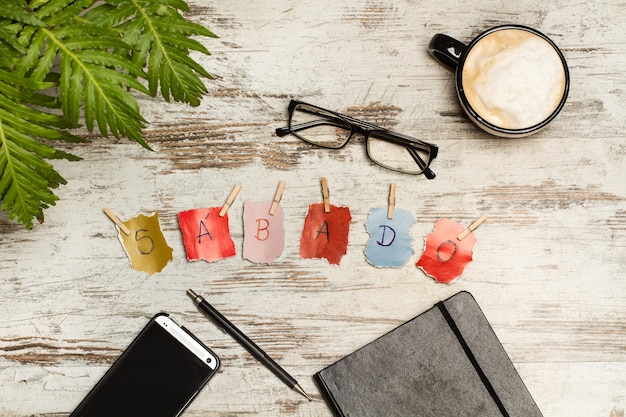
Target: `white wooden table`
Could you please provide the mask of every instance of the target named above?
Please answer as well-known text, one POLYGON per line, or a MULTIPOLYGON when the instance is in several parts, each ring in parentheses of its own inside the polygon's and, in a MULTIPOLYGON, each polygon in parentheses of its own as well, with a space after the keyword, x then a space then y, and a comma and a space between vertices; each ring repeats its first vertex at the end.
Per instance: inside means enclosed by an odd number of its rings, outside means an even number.
POLYGON ((60 202, 46 212, 46 222, 27 232, 0 213, 0 416, 63 416, 69 413, 153 314, 165 310, 214 349, 222 360, 222 368, 186 412, 185 416, 331 416, 311 377, 317 371, 458 291, 467 290, 474 294, 545 417, 623 417, 626 406, 626 81, 626 9, 622 1, 552 1, 539 0, 456 2, 448 0, 339 2, 334 0, 191 1, 190 18, 214 30, 221 38, 202 40, 214 55, 197 58, 217 79, 207 83, 210 92, 198 108, 141 99, 140 106, 150 124, 145 136, 156 151, 148 153, 136 144, 93 137, 93 143, 72 148, 84 161, 55 163, 69 183, 58 191, 60 202), (441 31, 466 42, 486 28, 503 23, 528 24, 546 33, 561 47, 569 62, 572 85, 563 113, 545 130, 527 139, 509 140, 490 137, 468 122, 456 99, 451 75, 431 58, 425 49, 432 35, 441 31), (440 153, 432 168, 438 174, 435 180, 394 174, 368 162, 361 138, 340 151, 315 150, 292 136, 277 138, 273 130, 285 124, 287 103, 292 96, 439 144, 440 153), (453 285, 437 284, 415 266, 426 236, 441 216, 467 225, 484 213, 489 221, 478 229, 473 262, 453 285), (215 263, 187 262, 176 217, 180 210, 221 205, 236 182, 243 187, 229 214, 237 256, 215 263), (415 256, 400 269, 374 268, 362 254, 368 238, 364 223, 371 208, 385 206, 390 182, 397 183, 397 207, 410 210, 417 220, 412 230, 415 256), (321 201, 320 179, 328 177, 332 204, 351 207, 352 219, 348 252, 339 266, 299 257, 299 239, 308 203, 321 201), (270 201, 279 181, 288 181, 284 197, 287 247, 273 265, 255 265, 241 257, 243 201, 270 201), (174 259, 162 272, 150 276, 132 269, 111 223, 101 209, 110 207, 123 219, 159 210, 165 237, 174 250, 174 259), (200 292, 288 370, 315 399, 311 403, 292 392, 233 341, 200 315, 184 292, 188 287, 200 292))

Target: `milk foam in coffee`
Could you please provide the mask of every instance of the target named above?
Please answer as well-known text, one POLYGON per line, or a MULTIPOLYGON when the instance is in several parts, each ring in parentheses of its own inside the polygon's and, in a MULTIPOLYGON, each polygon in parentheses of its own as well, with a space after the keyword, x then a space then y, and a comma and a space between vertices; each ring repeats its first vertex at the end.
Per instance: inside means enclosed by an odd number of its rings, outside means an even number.
POLYGON ((504 29, 490 33, 477 42, 470 51, 464 63, 462 74, 462 83, 468 102, 477 114, 493 125, 507 129, 521 129, 531 127, 547 119, 557 108, 565 93, 566 76, 564 67, 559 55, 552 45, 539 36, 521 29, 504 29))

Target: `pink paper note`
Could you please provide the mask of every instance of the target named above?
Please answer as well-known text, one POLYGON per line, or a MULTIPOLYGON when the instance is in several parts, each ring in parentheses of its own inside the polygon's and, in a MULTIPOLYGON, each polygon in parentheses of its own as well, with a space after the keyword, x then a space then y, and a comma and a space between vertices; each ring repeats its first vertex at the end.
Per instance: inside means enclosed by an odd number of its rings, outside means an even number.
POLYGON ((329 213, 324 212, 324 207, 323 203, 309 205, 309 209, 306 216, 300 244, 300 253, 302 258, 325 258, 332 264, 338 265, 347 251, 349 230, 351 218, 349 207, 338 207, 331 205, 329 213))
POLYGON ((272 203, 261 202, 257 203, 246 202, 244 205, 244 234, 243 257, 255 263, 263 263, 270 264, 281 254, 284 248, 284 221, 282 208, 279 204, 273 216, 269 214, 272 203))
POLYGON ((191 261, 196 260, 204 260, 208 262, 212 262, 231 257, 235 255, 235 247, 229 231, 229 222, 227 213, 222 217, 218 216, 222 207, 213 207, 211 208, 203 208, 180 212, 178 214, 179 224, 183 237, 183 241, 187 255, 187 259, 191 261))

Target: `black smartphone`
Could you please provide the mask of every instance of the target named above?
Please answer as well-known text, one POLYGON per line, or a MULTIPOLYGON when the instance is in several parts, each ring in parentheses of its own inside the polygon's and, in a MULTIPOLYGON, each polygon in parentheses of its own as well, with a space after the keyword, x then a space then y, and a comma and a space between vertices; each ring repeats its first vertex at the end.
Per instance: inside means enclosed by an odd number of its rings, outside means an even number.
POLYGON ((165 313, 156 314, 72 413, 69 417, 122 417, 129 416, 172 417, 179 416, 197 395, 200 390, 218 370, 219 360, 215 354, 186 329, 178 325, 165 313))

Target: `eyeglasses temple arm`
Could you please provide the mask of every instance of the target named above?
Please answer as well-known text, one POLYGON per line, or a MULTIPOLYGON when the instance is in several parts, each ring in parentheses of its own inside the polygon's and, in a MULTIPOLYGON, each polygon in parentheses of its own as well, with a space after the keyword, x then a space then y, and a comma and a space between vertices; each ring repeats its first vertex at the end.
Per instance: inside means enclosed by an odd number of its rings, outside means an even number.
POLYGON ((410 148, 407 147, 406 149, 413 158, 420 168, 424 169, 423 173, 427 179, 433 179, 437 176, 436 175, 429 167, 427 167, 426 163, 414 149, 410 148))
POLYGON ((275 131, 276 135, 280 137, 283 137, 291 133, 289 127, 280 127, 282 128, 277 128, 275 131))
POLYGON ((339 119, 337 121, 330 119, 321 119, 303 123, 302 123, 288 127, 277 128, 275 132, 277 136, 282 137, 292 133, 298 132, 306 129, 323 125, 329 125, 350 130, 348 126, 344 122, 339 119))

